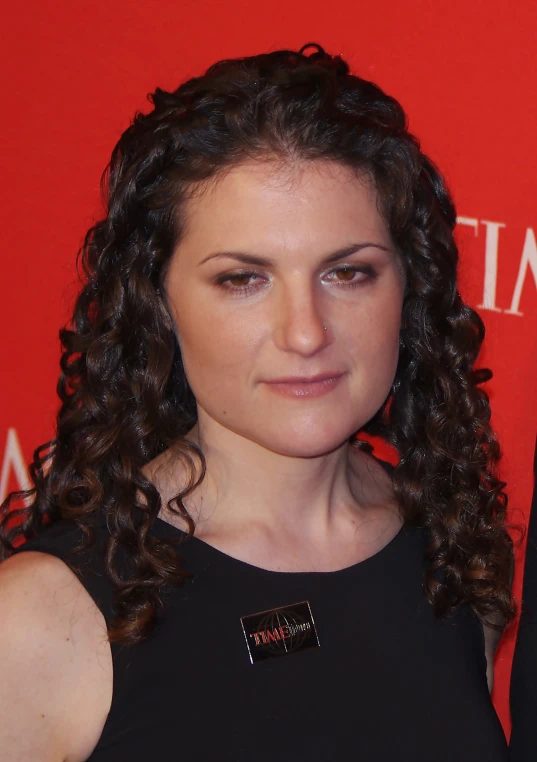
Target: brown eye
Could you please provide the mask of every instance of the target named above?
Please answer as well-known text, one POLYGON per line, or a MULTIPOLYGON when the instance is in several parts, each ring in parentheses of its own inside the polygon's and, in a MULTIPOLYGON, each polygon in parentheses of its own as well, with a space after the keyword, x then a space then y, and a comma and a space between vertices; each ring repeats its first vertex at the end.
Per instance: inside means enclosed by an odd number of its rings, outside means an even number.
POLYGON ((361 286, 374 280, 376 276, 375 272, 372 268, 367 266, 363 267, 357 267, 345 265, 334 269, 330 273, 336 277, 332 281, 337 285, 355 287, 361 286))
MULTIPOLYGON (((216 285, 233 296, 243 295, 258 291, 267 279, 252 270, 232 273, 218 277, 216 281, 216 285)), ((374 280, 376 276, 375 270, 367 266, 363 267, 357 267, 345 265, 331 270, 329 274, 333 283, 342 287, 347 287, 352 288, 361 286, 374 280)))
POLYGON ((352 281, 355 273, 358 271, 351 268, 342 268, 337 270, 338 278, 339 280, 348 281, 352 281), (342 275, 344 277, 338 277, 342 275))
POLYGON ((248 285, 248 283, 252 277, 251 274, 239 274, 241 275, 230 276, 227 280, 233 288, 243 288, 248 285))
POLYGON ((219 288, 223 289, 233 295, 245 294, 258 289, 263 279, 257 273, 249 271, 237 272, 222 276, 217 279, 216 283, 219 288))

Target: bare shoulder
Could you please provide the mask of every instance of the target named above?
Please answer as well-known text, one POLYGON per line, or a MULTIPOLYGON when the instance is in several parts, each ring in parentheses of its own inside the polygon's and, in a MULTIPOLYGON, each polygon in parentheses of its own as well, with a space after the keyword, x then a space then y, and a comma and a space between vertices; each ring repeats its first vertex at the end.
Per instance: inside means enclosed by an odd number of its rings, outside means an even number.
POLYGON ((13 556, 0 564, 0 675, 0 746, 4 759, 16 759, 20 762, 83 762, 95 747, 99 738, 111 704, 112 690, 112 662, 104 618, 91 597, 76 576, 62 560, 46 553, 29 550, 13 556))

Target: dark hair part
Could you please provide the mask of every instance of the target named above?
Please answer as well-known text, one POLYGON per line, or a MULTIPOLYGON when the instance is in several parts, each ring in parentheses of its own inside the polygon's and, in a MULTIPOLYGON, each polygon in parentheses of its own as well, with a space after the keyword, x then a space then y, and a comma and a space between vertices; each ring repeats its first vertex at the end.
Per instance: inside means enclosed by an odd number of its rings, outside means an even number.
MULTIPOLYGON (((184 517, 192 534, 195 526, 182 501, 204 478, 206 465, 201 449, 184 437, 197 420, 196 401, 186 379, 173 325, 160 289, 171 256, 184 231, 184 202, 198 185, 244 160, 277 157, 286 163, 324 159, 338 162, 372 178, 378 191, 379 205, 406 270, 399 362, 391 394, 362 432, 384 438, 401 456, 393 474, 394 491, 406 522, 425 526, 431 532, 424 580, 426 595, 440 617, 467 603, 482 621, 512 620, 515 610, 509 583, 513 552, 506 526, 507 497, 496 471, 502 452, 490 425, 489 395, 478 387, 493 376, 489 369, 473 368, 486 332, 481 317, 463 301, 457 290, 458 253, 454 240, 455 210, 442 177, 407 128, 406 117, 399 103, 372 83, 350 73, 348 64, 339 56, 331 56, 311 42, 298 52, 287 50, 218 62, 171 93, 158 88, 149 98, 154 108, 147 114, 138 113, 114 149, 102 182, 107 216, 89 229, 80 253, 84 279, 69 327, 59 332, 63 348, 58 393, 61 401, 54 440, 36 449, 30 469, 33 489, 10 494, 2 506, 0 558, 6 558, 17 544, 40 533, 49 522, 72 518, 93 544, 96 519, 105 517, 111 535, 105 551, 106 570, 115 586, 117 615, 109 630, 111 642, 137 643, 154 629, 161 590, 186 578, 174 538, 155 538, 149 531, 162 506, 158 490, 140 469, 174 443, 190 468, 190 484, 167 505, 184 517), (120 574, 120 550, 130 562, 120 574), (22 508, 9 508, 14 499, 25 499, 22 508), (143 510, 135 507, 138 493, 145 499, 143 510)), ((371 443, 353 438, 358 447, 371 454, 371 443)))

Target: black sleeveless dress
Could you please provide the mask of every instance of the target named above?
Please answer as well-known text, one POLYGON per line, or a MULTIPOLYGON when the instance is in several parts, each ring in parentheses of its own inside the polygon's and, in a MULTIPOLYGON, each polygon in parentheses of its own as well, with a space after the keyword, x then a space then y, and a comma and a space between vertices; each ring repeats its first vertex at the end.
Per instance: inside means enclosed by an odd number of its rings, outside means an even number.
MULTIPOLYGON (((392 541, 375 556, 339 571, 294 573, 267 571, 231 557, 195 537, 183 542, 180 553, 193 577, 167 594, 156 632, 134 648, 112 645, 114 676, 112 705, 101 738, 87 762, 444 762, 503 762, 508 759, 506 739, 488 693, 483 631, 480 622, 463 606, 448 620, 437 620, 422 591, 424 530, 404 526, 392 541)), ((65 559, 80 536, 75 525, 62 520, 16 550, 40 550, 65 559)), ((97 550, 87 554, 83 582, 109 623, 113 614, 112 590, 97 550)), ((182 531, 157 518, 151 530, 155 536, 175 536, 182 531)), ((106 525, 102 521, 99 531, 101 541, 106 540, 106 525)))

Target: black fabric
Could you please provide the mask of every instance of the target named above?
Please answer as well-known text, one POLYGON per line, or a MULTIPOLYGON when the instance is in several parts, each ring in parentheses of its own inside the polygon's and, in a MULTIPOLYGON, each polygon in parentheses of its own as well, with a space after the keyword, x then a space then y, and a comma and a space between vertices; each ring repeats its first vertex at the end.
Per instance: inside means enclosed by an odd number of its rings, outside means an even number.
POLYGON ((534 457, 534 489, 528 531, 522 597, 521 615, 512 668, 510 695, 512 726, 510 745, 510 759, 514 762, 525 762, 537 760, 537 441, 534 457))
MULTIPOLYGON (((266 571, 226 555, 197 538, 187 539, 180 552, 193 577, 181 587, 168 592, 156 632, 136 647, 112 646, 114 670, 113 702, 104 730, 89 762, 293 762, 482 762, 506 762, 507 744, 488 692, 482 626, 465 607, 447 620, 438 620, 422 594, 423 556, 426 538, 422 530, 405 526, 385 548, 367 560, 335 572, 286 573, 266 571), (310 602, 321 646, 251 664, 239 617, 306 600, 310 602)), ((76 528, 62 521, 18 550, 41 550, 64 558, 78 538, 76 528)), ((109 621, 113 612, 110 589, 97 554, 89 559, 83 582, 109 621)), ((151 529, 155 536, 174 536, 181 531, 158 519, 151 529)))

